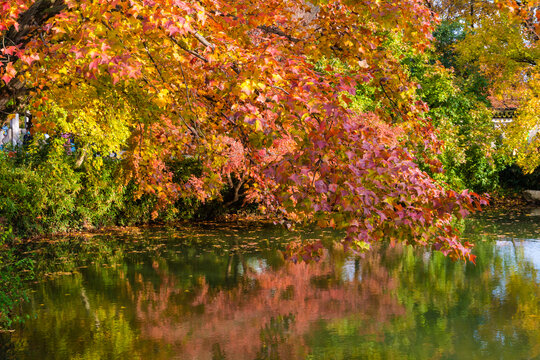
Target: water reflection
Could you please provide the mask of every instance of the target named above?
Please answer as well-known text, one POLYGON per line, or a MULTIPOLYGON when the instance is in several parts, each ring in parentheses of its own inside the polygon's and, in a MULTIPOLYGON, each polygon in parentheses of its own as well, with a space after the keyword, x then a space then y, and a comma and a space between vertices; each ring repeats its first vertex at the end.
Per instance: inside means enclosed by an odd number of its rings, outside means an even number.
MULTIPOLYGON (((507 218, 498 223, 491 218, 484 218, 467 225, 469 236, 477 240, 478 265, 454 263, 437 253, 416 253, 408 247, 380 248, 360 258, 347 256, 337 248, 330 248, 319 264, 294 264, 284 261, 278 250, 281 242, 291 235, 275 228, 243 229, 181 229, 157 230, 106 239, 60 242, 34 256, 65 258, 65 262, 42 263, 42 272, 57 275, 35 285, 31 303, 24 311, 36 315, 12 334, 2 334, 0 358, 13 359, 426 359, 540 359, 540 288, 538 274, 540 267, 540 242, 517 240, 524 232, 512 233, 507 218), (502 227, 505 233, 496 233, 502 227)), ((334 234, 305 232, 303 238, 331 238, 334 234)), ((522 224, 511 219, 517 228, 522 224)))
MULTIPOLYGON (((136 305, 136 315, 140 325, 141 336, 159 343, 168 344, 179 358, 206 359, 216 358, 215 348, 220 354, 232 356, 237 359, 295 358, 307 356, 307 349, 302 338, 319 322, 338 319, 349 314, 371 318, 376 322, 384 322, 396 315, 403 315, 404 309, 390 295, 396 284, 380 266, 361 282, 354 277, 351 282, 342 280, 346 272, 343 266, 328 259, 321 264, 285 264, 278 269, 267 269, 263 272, 256 272, 264 265, 259 261, 243 262, 244 276, 233 289, 216 289, 209 286, 204 277, 197 278, 197 288, 188 299, 184 296, 185 290, 177 285, 175 276, 165 272, 159 273, 163 280, 157 289, 149 283, 141 285, 142 291, 137 294, 136 305)), ((353 272, 361 270, 357 266, 353 272)))

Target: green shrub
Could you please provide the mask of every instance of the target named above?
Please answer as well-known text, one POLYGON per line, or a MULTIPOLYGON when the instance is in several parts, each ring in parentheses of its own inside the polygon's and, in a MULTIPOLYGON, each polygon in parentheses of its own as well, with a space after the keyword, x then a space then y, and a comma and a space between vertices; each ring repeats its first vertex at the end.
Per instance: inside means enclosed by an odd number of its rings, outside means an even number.
POLYGON ((76 204, 76 198, 81 189, 80 174, 76 173, 66 157, 61 140, 51 140, 48 156, 41 162, 36 164, 35 159, 30 156, 23 161, 19 158, 10 156, 4 152, 0 152, 0 214, 4 221, 15 229, 17 234, 28 235, 38 233, 66 230, 75 224, 73 216, 76 204))
MULTIPOLYGON (((124 166, 122 160, 100 155, 88 156, 82 166, 76 166, 78 155, 66 150, 66 138, 59 137, 47 139, 36 138, 33 143, 23 149, 14 149, 10 152, 0 151, 0 222, 11 226, 17 236, 30 236, 79 229, 87 229, 115 225, 129 226, 149 223, 154 221, 168 222, 180 219, 208 219, 222 214, 227 210, 219 199, 204 204, 193 198, 181 198, 166 208, 160 208, 158 218, 152 216, 157 208, 157 199, 149 193, 136 198, 137 186, 134 181, 125 182, 123 170, 124 166)), ((200 175, 202 168, 200 163, 193 159, 171 161, 168 165, 174 175, 174 181, 180 183, 188 180, 191 175, 200 175)), ((223 199, 227 198, 227 189, 223 189, 223 199)))
POLYGON ((75 212, 74 216, 82 227, 98 227, 115 225, 120 214, 120 210, 126 200, 126 188, 120 180, 119 174, 121 167, 121 162, 116 159, 107 158, 102 159, 102 163, 98 171, 90 166, 85 166, 80 169, 80 174, 81 190, 77 197, 75 212))

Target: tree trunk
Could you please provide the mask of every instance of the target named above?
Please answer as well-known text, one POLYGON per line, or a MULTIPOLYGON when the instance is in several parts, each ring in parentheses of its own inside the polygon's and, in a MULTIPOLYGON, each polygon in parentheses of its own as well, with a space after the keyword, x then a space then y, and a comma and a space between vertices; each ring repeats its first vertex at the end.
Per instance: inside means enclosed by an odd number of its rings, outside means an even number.
MULTIPOLYGON (((19 17, 18 22, 19 26, 17 30, 12 26, 8 31, 0 35, 1 39, 0 48, 16 45, 23 49, 33 38, 39 35, 39 31, 44 24, 51 18, 57 15, 68 7, 65 4, 64 0, 37 0, 23 13, 19 17)), ((6 84, 0 80, 0 122, 8 115, 16 110, 21 100, 28 95, 30 90, 27 85, 16 78, 6 84)), ((0 62, 6 65, 9 57, 9 63, 19 60, 15 56, 0 55, 0 62)))

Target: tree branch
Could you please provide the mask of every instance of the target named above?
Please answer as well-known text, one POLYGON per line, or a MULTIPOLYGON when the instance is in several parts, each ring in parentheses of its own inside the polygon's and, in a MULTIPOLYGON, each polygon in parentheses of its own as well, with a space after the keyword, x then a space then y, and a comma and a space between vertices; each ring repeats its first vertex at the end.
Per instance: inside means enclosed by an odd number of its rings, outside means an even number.
POLYGON ((177 41, 174 37, 170 36, 168 36, 171 41, 176 45, 178 46, 183 50, 203 61, 207 63, 208 63, 208 60, 204 57, 196 52, 189 49, 181 43, 177 41))
POLYGON ((270 26, 262 25, 257 28, 267 33, 269 33, 277 35, 285 38, 294 43, 300 42, 300 39, 294 37, 288 34, 281 30, 276 26, 270 26))
POLYGON ((212 43, 210 42, 204 37, 197 32, 195 32, 194 35, 195 38, 204 45, 204 46, 209 47, 214 51, 216 46, 212 43))

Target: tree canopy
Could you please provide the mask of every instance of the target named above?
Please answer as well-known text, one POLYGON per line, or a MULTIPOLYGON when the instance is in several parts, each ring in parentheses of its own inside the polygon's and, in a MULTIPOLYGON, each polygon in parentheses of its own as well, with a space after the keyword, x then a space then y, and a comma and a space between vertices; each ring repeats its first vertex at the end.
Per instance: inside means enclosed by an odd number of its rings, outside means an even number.
POLYGON ((437 19, 426 2, 418 0, 355 1, 339 0, 304 2, 286 0, 252 1, 110 0, 78 1, 72 0, 0 1, 0 30, 4 40, 0 46, 0 110, 5 114, 26 106, 35 116, 34 132, 60 135, 68 133, 77 139, 81 161, 86 156, 99 165, 99 154, 122 151, 126 177, 137 182, 138 194, 151 193, 158 197, 161 205, 182 197, 195 197, 203 201, 220 197, 223 187, 234 189, 236 197, 259 204, 262 210, 280 214, 286 219, 348 230, 344 245, 361 251, 382 238, 435 248, 455 259, 474 259, 468 243, 461 243, 451 223, 454 217, 462 218, 485 201, 473 193, 448 190, 425 172, 441 172, 436 156, 442 146, 427 115, 428 107, 417 92, 419 86, 406 66, 403 53, 420 54, 430 48, 437 19), (169 163, 184 160, 195 160, 200 166, 187 179, 175 180, 169 163), (358 106, 359 91, 369 85, 371 106, 358 106))

